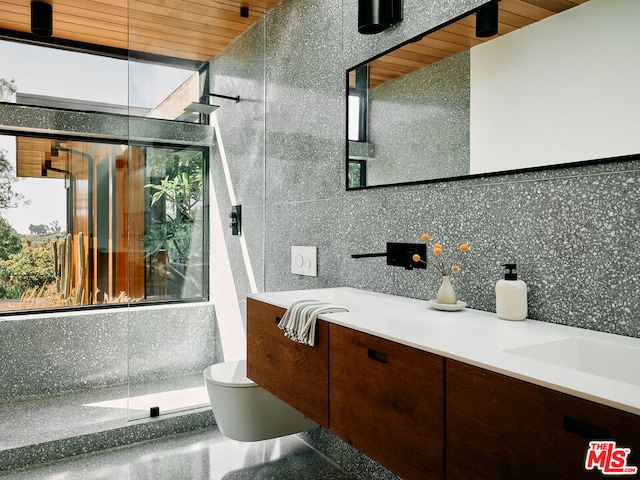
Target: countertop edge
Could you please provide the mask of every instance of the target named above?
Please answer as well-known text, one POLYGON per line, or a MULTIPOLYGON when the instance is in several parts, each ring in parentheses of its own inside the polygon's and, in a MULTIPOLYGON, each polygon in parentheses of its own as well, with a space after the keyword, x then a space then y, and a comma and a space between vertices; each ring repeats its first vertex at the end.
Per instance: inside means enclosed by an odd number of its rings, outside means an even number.
MULTIPOLYGON (((408 338, 401 325, 394 333, 393 326, 385 325, 384 329, 364 324, 363 317, 372 316, 377 312, 361 311, 321 315, 317 317, 328 322, 424 351, 503 375, 640 416, 640 386, 630 384, 530 359, 519 358, 500 349, 494 349, 484 356, 480 350, 468 354, 456 349, 423 341, 414 341, 408 338), (634 403, 630 403, 621 397, 629 388, 638 400, 634 403), (494 361, 490 358, 493 354, 499 361, 494 361), (516 367, 510 367, 507 363, 512 363, 516 367)), ((428 302, 420 300, 394 296, 345 287, 334 288, 275 292, 250 294, 246 296, 281 308, 288 309, 287 295, 294 294, 299 296, 311 291, 310 299, 316 293, 324 290, 351 292, 362 295, 369 295, 373 298, 393 301, 398 308, 398 315, 404 315, 408 322, 416 322, 416 316, 424 317, 431 316, 429 320, 430 326, 448 325, 472 317, 472 322, 484 319, 507 329, 526 329, 531 326, 536 330, 552 330, 558 332, 549 339, 542 342, 575 336, 610 339, 617 336, 627 344, 637 344, 640 348, 640 339, 528 319, 522 322, 510 322, 498 320, 494 313, 466 308, 461 312, 437 312, 428 307, 428 302)), ((541 342, 535 339, 527 344, 541 342)))

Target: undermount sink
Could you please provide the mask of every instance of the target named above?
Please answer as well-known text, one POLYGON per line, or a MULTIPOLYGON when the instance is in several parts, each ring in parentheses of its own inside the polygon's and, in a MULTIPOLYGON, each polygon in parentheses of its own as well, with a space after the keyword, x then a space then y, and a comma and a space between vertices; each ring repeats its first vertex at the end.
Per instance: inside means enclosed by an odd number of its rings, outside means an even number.
POLYGON ((564 339, 505 350, 509 353, 552 364, 558 366, 583 372, 635 385, 640 386, 640 371, 637 367, 640 363, 640 349, 576 337, 571 337, 564 339))

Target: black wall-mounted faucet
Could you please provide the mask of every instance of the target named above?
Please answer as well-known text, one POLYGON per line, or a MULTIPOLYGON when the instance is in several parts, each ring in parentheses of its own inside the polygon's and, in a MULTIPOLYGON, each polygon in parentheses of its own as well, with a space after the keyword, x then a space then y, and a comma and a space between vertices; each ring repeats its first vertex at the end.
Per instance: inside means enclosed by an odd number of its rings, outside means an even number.
POLYGON ((387 265, 396 266, 401 266, 410 271, 415 268, 426 269, 426 264, 422 262, 414 262, 412 257, 416 254, 420 255, 420 258, 424 260, 426 257, 426 244, 401 243, 387 242, 386 253, 351 254, 351 258, 387 257, 387 265))

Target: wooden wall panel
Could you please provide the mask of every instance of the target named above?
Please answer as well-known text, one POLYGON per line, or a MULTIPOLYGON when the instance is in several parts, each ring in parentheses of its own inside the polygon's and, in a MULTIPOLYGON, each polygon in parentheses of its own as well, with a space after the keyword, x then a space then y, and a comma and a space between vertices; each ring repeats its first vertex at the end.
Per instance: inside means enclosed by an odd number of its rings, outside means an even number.
POLYGON ((115 234, 116 238, 115 243, 115 293, 124 292, 131 297, 130 285, 129 264, 129 244, 127 222, 127 214, 129 207, 129 161, 126 150, 124 153, 116 156, 115 167, 115 201, 116 205, 115 216, 115 234))
POLYGON ((143 249, 144 245, 140 240, 144 235, 144 200, 145 168, 144 151, 142 147, 130 146, 123 156, 123 161, 128 161, 128 168, 123 170, 126 176, 126 181, 122 182, 122 187, 118 181, 118 189, 122 188, 122 196, 118 190, 118 199, 122 198, 122 208, 118 208, 125 213, 121 220, 123 224, 122 229, 123 235, 117 241, 122 245, 122 250, 118 246, 118 252, 126 252, 128 265, 128 294, 131 298, 138 299, 144 298, 145 282, 145 262, 143 249), (124 235, 125 230, 128 235, 124 235))
MULTIPOLYGON (((85 294, 83 300, 84 304, 102 301, 104 293, 115 299, 122 292, 131 299, 139 300, 145 297, 145 263, 142 239, 145 233, 144 222, 145 215, 144 208, 145 164, 144 147, 130 147, 124 150, 121 145, 82 141, 62 141, 58 156, 53 158, 53 166, 70 172, 72 215, 71 222, 64 227, 73 239, 71 266, 71 288, 75 289, 80 282, 78 275, 78 235, 83 232, 85 247, 85 294)), ((56 145, 56 140, 28 137, 17 137, 18 176, 47 179, 55 177, 64 179, 64 173, 48 172, 47 177, 42 177, 42 166, 45 156, 50 155, 52 146, 56 145)))
MULTIPOLYGON (((73 211, 71 224, 68 228, 73 237, 72 257, 70 266, 71 270, 72 286, 75 289, 78 284, 78 280, 76 275, 77 269, 77 255, 78 233, 82 232, 86 238, 85 247, 85 253, 88 265, 94 262, 92 246, 90 237, 89 222, 89 215, 90 201, 89 194, 91 190, 89 186, 89 172, 88 163, 83 156, 69 151, 69 168, 71 175, 73 211)), ((76 141, 63 143, 65 148, 78 152, 83 151, 83 142, 76 141)), ((91 268, 87 268, 87 292, 92 281, 91 268)))

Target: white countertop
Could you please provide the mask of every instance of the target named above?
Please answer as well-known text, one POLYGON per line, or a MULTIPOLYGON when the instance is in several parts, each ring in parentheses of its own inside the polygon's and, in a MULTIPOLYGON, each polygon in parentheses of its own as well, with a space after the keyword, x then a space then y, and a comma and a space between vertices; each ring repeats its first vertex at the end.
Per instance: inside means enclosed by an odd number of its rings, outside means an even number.
MULTIPOLYGON (((349 307, 349 312, 321 315, 321 319, 356 330, 522 380, 640 415, 640 382, 631 383, 556 365, 505 351, 514 348, 571 338, 577 338, 610 344, 625 349, 632 348, 640 350, 640 339, 527 319, 518 323, 502 320, 493 313, 466 308, 458 312, 446 312, 434 310, 424 301, 344 287, 336 288, 251 294, 251 298, 284 308, 296 300, 315 299, 349 307)), ((625 365, 632 371, 640 370, 640 365, 625 365)))

